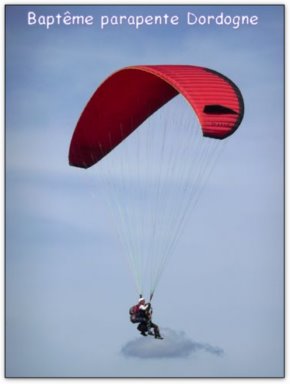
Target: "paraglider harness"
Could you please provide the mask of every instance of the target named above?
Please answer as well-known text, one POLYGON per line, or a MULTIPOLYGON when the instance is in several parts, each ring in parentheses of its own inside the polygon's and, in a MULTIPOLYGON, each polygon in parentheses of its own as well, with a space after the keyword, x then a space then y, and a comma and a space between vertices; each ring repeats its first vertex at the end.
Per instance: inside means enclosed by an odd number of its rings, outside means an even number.
POLYGON ((151 321, 152 315, 152 310, 151 303, 147 303, 148 307, 144 310, 140 310, 139 305, 135 305, 130 308, 129 311, 130 317, 130 321, 133 323, 139 323, 137 327, 137 328, 141 333, 143 336, 147 336, 147 334, 159 339, 163 339, 163 338, 160 334, 159 327, 151 321), (152 328, 153 330, 155 332, 152 332, 152 328))
MULTIPOLYGON (((160 334, 159 328, 157 324, 155 324, 151 321, 152 317, 152 312, 153 312, 151 304, 151 301, 153 297, 153 293, 150 294, 150 299, 149 303, 146 304, 147 307, 143 309, 140 308, 141 304, 140 305, 140 300, 138 304, 133 306, 129 308, 130 321, 133 323, 139 323, 137 327, 137 328, 143 336, 151 335, 159 339, 163 339, 163 338, 160 334), (151 332, 153 328, 154 332, 151 332)), ((139 296, 140 298, 144 297, 140 294, 139 296)))
POLYGON ((129 309, 130 321, 133 323, 137 323, 146 322, 150 321, 151 317, 151 312, 150 314, 151 309, 151 305, 149 302, 147 310, 146 311, 140 310, 140 306, 138 304, 133 306, 129 309))
POLYGON ((129 309, 130 321, 133 323, 137 323, 138 321, 139 316, 138 316, 140 311, 139 309, 139 305, 135 305, 133 306, 129 309))

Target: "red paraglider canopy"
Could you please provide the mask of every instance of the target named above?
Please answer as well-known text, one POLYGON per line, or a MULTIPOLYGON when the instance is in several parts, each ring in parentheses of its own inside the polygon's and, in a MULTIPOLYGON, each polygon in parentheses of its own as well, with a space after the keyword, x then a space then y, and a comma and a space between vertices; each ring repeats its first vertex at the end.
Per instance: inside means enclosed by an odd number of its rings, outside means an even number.
POLYGON ((199 120, 204 136, 222 139, 232 134, 238 127, 243 117, 244 107, 242 95, 236 85, 230 80, 216 71, 201 67, 186 65, 146 65, 127 67, 119 70, 106 79, 95 92, 86 106, 79 120, 71 141, 69 156, 70 165, 84 168, 88 168, 101 159, 114 148, 151 115, 166 103, 178 94, 182 94, 194 110, 199 120))

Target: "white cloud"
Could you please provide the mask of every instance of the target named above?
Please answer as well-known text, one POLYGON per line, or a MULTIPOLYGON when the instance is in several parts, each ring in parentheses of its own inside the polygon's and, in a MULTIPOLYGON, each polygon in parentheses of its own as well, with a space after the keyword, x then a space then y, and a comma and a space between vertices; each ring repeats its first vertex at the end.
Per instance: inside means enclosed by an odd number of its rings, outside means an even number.
POLYGON ((166 328, 161 332, 164 337, 163 340, 156 339, 149 337, 140 337, 127 343, 122 349, 122 354, 128 357, 145 358, 143 359, 152 358, 185 358, 194 353, 205 352, 219 356, 222 356, 224 352, 220 347, 213 346, 207 343, 193 341, 183 332, 179 332, 166 328))

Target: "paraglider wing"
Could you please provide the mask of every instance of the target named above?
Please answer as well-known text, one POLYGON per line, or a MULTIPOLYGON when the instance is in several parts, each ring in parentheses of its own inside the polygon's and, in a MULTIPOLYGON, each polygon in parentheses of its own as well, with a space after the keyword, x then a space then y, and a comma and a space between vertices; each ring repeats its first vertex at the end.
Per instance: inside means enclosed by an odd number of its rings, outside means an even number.
POLYGON ((195 111, 201 126, 204 136, 222 139, 232 134, 238 127, 243 117, 244 108, 242 96, 236 85, 222 74, 206 68, 186 65, 148 65, 127 67, 116 72, 106 79, 95 92, 86 106, 79 120, 71 141, 69 156, 69 165, 85 168, 92 166, 112 150, 151 115, 179 93, 183 95, 195 111))

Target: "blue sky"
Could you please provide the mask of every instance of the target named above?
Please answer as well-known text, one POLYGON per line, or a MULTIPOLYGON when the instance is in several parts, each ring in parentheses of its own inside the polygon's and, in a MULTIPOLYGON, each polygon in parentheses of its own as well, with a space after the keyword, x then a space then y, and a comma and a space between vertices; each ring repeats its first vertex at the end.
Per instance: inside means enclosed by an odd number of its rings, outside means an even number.
POLYGON ((283 376, 283 322, 284 212, 283 199, 284 183, 283 34, 283 6, 181 6, 95 6, 76 7, 62 6, 7 6, 6 11, 6 375, 11 377, 131 377, 212 377, 283 376), (154 317, 166 336, 163 345, 141 339, 128 319, 128 308, 137 298, 133 280, 127 265, 125 251, 119 241, 103 197, 96 188, 93 170, 88 172, 68 166, 68 148, 75 125, 88 99, 102 81, 113 72, 128 64, 198 64, 214 69, 228 76, 239 86, 245 100, 245 115, 241 126, 225 146, 198 204, 188 217, 187 225, 161 279, 154 300, 154 317), (95 19, 104 14, 184 14, 188 11, 200 14, 259 15, 259 25, 234 28, 223 26, 204 26, 146 27, 136 30, 128 26, 112 27, 102 30, 96 25, 90 27, 60 26, 47 30, 41 26, 27 26, 27 11, 45 15, 67 12, 95 15, 95 19), (149 359, 144 353, 149 350, 149 359))

